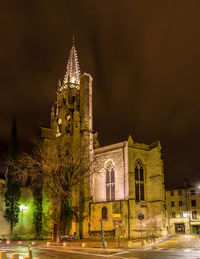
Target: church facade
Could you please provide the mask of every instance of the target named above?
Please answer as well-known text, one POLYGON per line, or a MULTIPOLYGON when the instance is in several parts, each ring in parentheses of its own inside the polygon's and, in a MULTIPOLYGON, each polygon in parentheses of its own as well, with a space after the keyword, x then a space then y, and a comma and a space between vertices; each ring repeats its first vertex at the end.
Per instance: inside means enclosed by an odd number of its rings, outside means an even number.
MULTIPOLYGON (((67 156, 70 152, 79 157, 82 149, 86 161, 93 162, 92 167, 97 169, 90 172, 88 177, 83 177, 81 183, 72 188, 72 209, 74 212, 67 231, 86 238, 91 237, 101 237, 101 223, 103 223, 104 232, 106 236, 114 238, 121 236, 125 238, 138 238, 141 234, 141 224, 142 222, 143 236, 167 236, 167 224, 165 194, 163 161, 161 154, 161 146, 159 141, 153 143, 149 145, 146 144, 136 143, 130 135, 126 141, 107 146, 100 147, 98 143, 97 136, 93 130, 92 85, 92 78, 88 73, 81 74, 79 68, 77 52, 73 44, 69 57, 66 74, 63 82, 59 81, 58 85, 56 102, 53 104, 51 112, 51 124, 49 128, 42 128, 42 133, 43 147, 53 155, 53 150, 55 147, 55 143, 59 143, 59 152, 67 156), (141 222, 137 217, 142 214, 144 218, 141 222)), ((29 189, 25 189, 22 193, 20 204, 26 205, 26 210, 21 210, 19 221, 14 229, 14 233, 24 239, 34 237, 35 231, 32 223, 33 211, 33 197, 29 189)), ((49 211, 57 209, 50 206, 51 200, 44 196, 43 205, 43 228, 42 235, 50 239, 55 229, 55 224, 51 217, 49 211)), ((0 217, 3 227, 0 231, 0 237, 9 237, 9 226, 3 217, 4 213, 4 198, 3 193, 0 193, 0 217)))
MULTIPOLYGON (((53 105, 51 113, 51 124, 50 128, 42 128, 42 137, 46 148, 50 148, 53 142, 59 139, 61 145, 60 149, 65 151, 70 150, 75 152, 83 145, 87 145, 86 149, 87 158, 98 165, 98 171, 83 179, 82 188, 84 199, 83 211, 73 215, 71 229, 71 233, 75 233, 80 234, 84 237, 97 237, 101 235, 101 220, 102 218, 105 235, 112 237, 122 236, 125 238, 135 238, 141 235, 141 222, 138 218, 138 214, 143 214, 144 218, 142 222, 143 232, 145 236, 155 235, 156 236, 166 236, 167 232, 166 220, 164 174, 163 163, 161 155, 161 146, 159 141, 150 145, 135 143, 130 135, 124 142, 102 147, 98 147, 93 128, 92 89, 92 77, 84 72, 81 76, 78 61, 77 52, 73 44, 69 57, 66 75, 62 84, 59 80, 56 105, 53 105)), ((78 193, 73 191, 72 203, 74 207, 77 207, 77 199, 78 193)))

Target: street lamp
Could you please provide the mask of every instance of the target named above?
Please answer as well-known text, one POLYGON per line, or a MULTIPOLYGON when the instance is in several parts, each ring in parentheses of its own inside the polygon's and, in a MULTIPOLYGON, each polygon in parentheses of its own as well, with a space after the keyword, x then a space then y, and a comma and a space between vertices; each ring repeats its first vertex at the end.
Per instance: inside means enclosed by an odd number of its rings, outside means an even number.
POLYGON ((20 205, 20 210, 22 213, 28 209, 28 206, 24 205, 20 205))

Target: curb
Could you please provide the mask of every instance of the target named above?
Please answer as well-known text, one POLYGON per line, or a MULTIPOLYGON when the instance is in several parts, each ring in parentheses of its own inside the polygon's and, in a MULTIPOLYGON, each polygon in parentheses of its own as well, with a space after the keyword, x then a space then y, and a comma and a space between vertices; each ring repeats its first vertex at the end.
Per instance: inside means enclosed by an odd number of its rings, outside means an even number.
POLYGON ((134 249, 141 249, 142 250, 143 249, 150 248, 158 244, 170 239, 172 236, 170 236, 166 238, 159 241, 155 243, 144 246, 139 246, 131 248, 127 248, 131 250, 134 249))

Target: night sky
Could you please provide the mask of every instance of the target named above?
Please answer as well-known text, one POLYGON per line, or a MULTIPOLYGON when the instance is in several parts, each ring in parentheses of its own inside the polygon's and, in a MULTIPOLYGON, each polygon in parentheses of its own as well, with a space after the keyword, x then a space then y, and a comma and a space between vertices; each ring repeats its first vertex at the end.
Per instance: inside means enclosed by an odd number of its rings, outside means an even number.
POLYGON ((12 117, 16 113, 19 137, 22 148, 26 146, 31 136, 37 133, 38 126, 49 125, 51 105, 56 99, 57 82, 59 77, 63 80, 67 62, 72 43, 72 36, 75 35, 81 72, 89 72, 93 78, 93 99, 94 129, 99 132, 99 138, 102 146, 126 140, 131 133, 134 141, 149 144, 157 140, 161 141, 165 170, 166 186, 183 184, 185 176, 200 184, 200 166, 199 162, 200 134, 200 1, 168 0, 137 0, 76 0, 4 1, 0 0, 0 7, 0 147, 2 156, 7 154, 9 142, 12 117))

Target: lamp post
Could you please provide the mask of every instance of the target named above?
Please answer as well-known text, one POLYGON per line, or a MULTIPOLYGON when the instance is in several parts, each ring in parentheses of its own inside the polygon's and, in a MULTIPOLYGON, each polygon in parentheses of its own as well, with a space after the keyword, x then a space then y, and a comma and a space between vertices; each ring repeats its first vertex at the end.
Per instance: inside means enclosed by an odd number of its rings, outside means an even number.
POLYGON ((103 247, 105 250, 105 241, 104 234, 103 223, 103 219, 102 218, 100 219, 101 223, 101 229, 102 237, 103 247))

